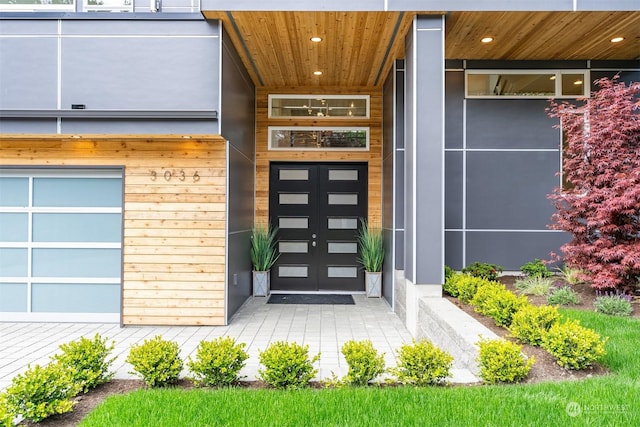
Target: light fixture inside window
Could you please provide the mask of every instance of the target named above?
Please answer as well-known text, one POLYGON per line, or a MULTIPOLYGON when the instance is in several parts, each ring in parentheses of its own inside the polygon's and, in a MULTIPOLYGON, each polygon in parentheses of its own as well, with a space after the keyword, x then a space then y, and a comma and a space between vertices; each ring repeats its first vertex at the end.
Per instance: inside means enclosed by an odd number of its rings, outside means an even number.
POLYGON ((323 39, 321 37, 315 36, 313 37, 311 37, 310 40, 311 41, 315 43, 318 43, 322 41, 323 39))
POLYGON ((314 71, 313 74, 317 76, 319 76, 323 74, 323 72, 318 70, 319 71, 314 71))
POLYGON ((494 39, 494 38, 490 36, 486 36, 488 37, 483 37, 481 40, 482 43, 489 43, 495 40, 494 39))
POLYGON ((581 85, 583 83, 582 80, 577 80, 572 84, 577 85, 581 85))
POLYGON ((554 80, 557 78, 555 77, 557 76, 553 75, 549 77, 550 80, 554 80))
POLYGON ((624 40, 624 37, 618 36, 619 37, 615 37, 610 40, 610 42, 614 43, 618 43, 624 40))

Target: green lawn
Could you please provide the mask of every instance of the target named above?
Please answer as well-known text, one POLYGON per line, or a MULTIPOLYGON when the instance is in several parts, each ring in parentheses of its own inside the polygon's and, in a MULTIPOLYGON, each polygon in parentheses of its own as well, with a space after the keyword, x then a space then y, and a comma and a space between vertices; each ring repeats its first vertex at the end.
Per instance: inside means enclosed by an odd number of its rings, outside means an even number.
POLYGON ((640 358, 637 353, 637 344, 640 339, 640 320, 608 317, 596 313, 563 309, 563 316, 580 319, 582 324, 610 337, 603 363, 613 371, 612 375, 579 381, 505 386, 468 386, 417 388, 408 387, 287 391, 234 389, 216 390, 140 390, 127 395, 110 397, 81 423, 80 427, 103 426, 172 426, 430 426, 640 426, 640 358))

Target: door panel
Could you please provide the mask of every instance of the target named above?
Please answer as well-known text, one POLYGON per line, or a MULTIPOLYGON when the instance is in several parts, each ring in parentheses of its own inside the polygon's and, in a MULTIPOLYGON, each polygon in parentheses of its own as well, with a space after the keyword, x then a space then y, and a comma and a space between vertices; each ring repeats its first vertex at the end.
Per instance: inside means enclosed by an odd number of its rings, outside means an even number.
POLYGON ((357 261, 358 254, 356 236, 359 225, 358 218, 367 216, 367 165, 363 163, 352 164, 282 163, 272 163, 270 173, 270 222, 279 227, 278 246, 280 257, 272 270, 271 285, 272 290, 313 291, 323 290, 344 291, 362 291, 364 287, 363 273, 357 261))

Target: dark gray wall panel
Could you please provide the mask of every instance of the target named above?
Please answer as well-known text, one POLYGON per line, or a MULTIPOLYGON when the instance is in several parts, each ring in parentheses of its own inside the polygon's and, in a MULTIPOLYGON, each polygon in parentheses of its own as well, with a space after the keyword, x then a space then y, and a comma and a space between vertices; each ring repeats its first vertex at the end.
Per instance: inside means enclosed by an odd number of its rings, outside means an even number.
POLYGON ((466 253, 467 265, 475 261, 500 264, 507 270, 516 271, 525 263, 536 259, 549 259, 552 251, 557 253, 559 247, 570 240, 570 235, 560 232, 468 232, 466 239, 467 255, 466 253))
POLYGON ((554 176, 560 167, 560 156, 558 152, 471 152, 467 153, 467 229, 535 230, 546 229, 554 210, 547 197, 558 184, 558 177, 554 176))
POLYGON ((615 70, 632 69, 640 69, 640 59, 635 60, 592 60, 590 63, 592 69, 600 69, 598 68, 615 70))
POLYGON ((43 133, 57 133, 57 123, 56 119, 0 119, 0 133, 25 133, 28 128, 28 133, 34 133, 38 134, 43 133))
POLYGON ((254 170, 253 162, 233 146, 230 146, 228 154, 229 160, 228 180, 229 184, 228 204, 227 208, 229 213, 228 222, 228 229, 230 233, 245 230, 251 229, 253 222, 254 206, 253 202, 254 192, 253 170, 254 170))
POLYGON ((452 71, 445 74, 445 148, 463 148, 463 106, 465 94, 464 83, 464 71, 452 71))
POLYGON ((445 234, 445 264, 455 270, 460 270, 464 267, 463 262, 463 232, 459 231, 447 231, 445 234))
POLYGON ((398 270, 405 270, 405 240, 404 236, 405 234, 404 230, 395 230, 395 240, 396 244, 395 249, 395 268, 398 270))
POLYGON ((250 241, 251 231, 247 231, 234 233, 229 235, 227 239, 227 267, 229 276, 227 279, 227 305, 228 315, 227 324, 230 318, 252 294, 251 264, 247 256, 250 250, 250 241))
POLYGON ((591 88, 592 91, 596 90, 600 87, 593 83, 595 80, 606 77, 610 79, 617 75, 621 76, 620 77, 617 82, 623 82, 627 84, 634 82, 640 82, 640 70, 634 71, 620 71, 613 70, 609 71, 591 71, 591 79, 592 83, 591 88))
POLYGON ((226 33, 222 32, 221 49, 222 49, 220 119, 221 134, 229 141, 228 194, 227 204, 228 220, 228 250, 227 269, 228 318, 233 315, 252 292, 251 266, 249 245, 254 216, 255 146, 255 87, 251 81, 226 33))
POLYGON ((404 90, 405 84, 405 60, 397 60, 396 63, 397 70, 396 71, 396 102, 395 106, 396 110, 396 124, 397 122, 396 131, 396 149, 400 149, 405 147, 405 130, 404 126, 405 116, 405 94, 404 90))
POLYGON ((395 148, 394 145, 394 114, 395 90, 394 81, 395 70, 393 67, 383 86, 383 148, 382 153, 383 159, 385 159, 392 156, 395 148))
POLYGON ((555 174, 559 169, 559 152, 467 152, 467 192, 466 220, 468 229, 509 229, 532 230, 546 229, 554 209, 546 197, 559 183, 555 174))
POLYGON ((146 134, 219 134, 218 121, 192 120, 128 120, 124 119, 118 120, 91 120, 63 119, 61 125, 61 133, 106 133, 110 134, 119 133, 146 134))
POLYGON ((445 152, 445 229, 460 229, 463 225, 462 221, 463 203, 463 153, 459 151, 445 152))
POLYGON ((218 66, 219 38, 131 37, 106 38, 81 37, 77 38, 62 38, 62 108, 71 108, 71 104, 85 104, 87 109, 165 109, 169 110, 192 109, 218 109, 218 66))
POLYGON ((222 86, 220 114, 221 134, 235 147, 252 160, 255 156, 255 88, 226 32, 223 32, 222 41, 222 86))
MULTIPOLYGON (((395 271, 394 267, 394 263, 391 251, 388 251, 383 264, 382 293, 382 297, 386 299, 389 304, 393 307, 393 292, 395 271)), ((384 240, 385 248, 391 248, 393 243, 393 231, 388 229, 384 229, 384 240)))
POLYGON ((467 149, 485 148, 514 149, 524 148, 529 149, 557 149, 560 141, 559 130, 553 128, 557 121, 548 117, 544 109, 550 106, 548 100, 468 99, 467 104, 467 149))
POLYGON ((582 69, 587 68, 587 60, 544 60, 546 61, 534 60, 508 61, 499 60, 466 60, 466 69, 582 69))
POLYGON ((13 109, 52 109, 57 108, 57 39, 36 37, 30 38, 17 38, 0 38, 0 108, 13 109))

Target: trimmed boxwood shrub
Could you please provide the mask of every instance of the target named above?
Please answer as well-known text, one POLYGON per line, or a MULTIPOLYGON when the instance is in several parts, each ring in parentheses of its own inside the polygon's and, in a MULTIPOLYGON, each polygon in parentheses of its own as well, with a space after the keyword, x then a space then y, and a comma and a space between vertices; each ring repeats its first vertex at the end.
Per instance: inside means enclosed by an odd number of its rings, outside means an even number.
POLYGON ((477 344, 479 348, 478 362, 480 367, 480 375, 484 382, 488 384, 518 382, 525 378, 536 360, 533 356, 527 359, 521 352, 522 347, 510 341, 503 339, 495 339, 493 340, 480 340, 477 344))
POLYGON ((474 297, 471 302, 477 312, 491 317, 497 325, 508 327, 511 323, 513 315, 524 306, 528 305, 528 300, 526 296, 517 296, 513 293, 507 290, 504 285, 497 283, 491 283, 479 287, 474 297))
POLYGON ((44 367, 37 365, 28 367, 27 371, 14 377, 6 392, 6 405, 8 414, 20 415, 26 419, 35 422, 39 422, 52 415, 71 412, 75 403, 71 399, 79 393, 82 385, 73 383, 72 373, 60 364, 55 362, 44 367))
POLYGON ((296 389, 308 386, 309 382, 316 374, 317 370, 313 368, 313 364, 319 360, 320 353, 310 359, 308 353, 308 345, 302 346, 295 342, 289 343, 282 341, 278 341, 273 343, 263 351, 259 352, 259 361, 266 369, 259 369, 258 374, 259 378, 274 387, 284 389, 296 389))
POLYGON ((14 416, 9 409, 7 402, 7 398, 5 393, 0 393, 0 427, 13 427, 13 422, 14 416))
POLYGON ((509 329, 513 336, 525 343, 538 346, 542 343, 542 338, 552 326, 559 321, 560 315, 556 307, 543 305, 539 306, 528 305, 523 307, 513 315, 512 321, 509 329))
POLYGON ((433 343, 425 339, 416 342, 415 339, 412 344, 405 344, 398 350, 397 363, 397 367, 392 370, 400 383, 420 386, 442 384, 450 374, 450 370, 453 362, 453 357, 448 353, 435 346, 433 343))
POLYGON ((238 382, 240 370, 244 367, 249 356, 244 349, 246 345, 243 343, 236 344, 235 340, 230 337, 220 337, 210 341, 201 341, 197 349, 195 361, 189 357, 187 365, 190 370, 194 375, 191 379, 197 386, 228 386, 238 382))
POLYGON ((558 323, 552 326, 547 333, 543 335, 542 342, 542 347, 554 356, 560 366, 574 370, 584 369, 590 366, 596 361, 606 354, 605 345, 607 339, 602 338, 598 333, 591 329, 583 327, 577 320, 568 320, 562 324, 558 323))
POLYGON ((103 339, 99 334, 96 334, 93 339, 82 337, 78 340, 60 345, 62 353, 52 356, 52 359, 58 362, 63 366, 69 369, 74 382, 80 385, 85 393, 91 389, 110 380, 114 376, 114 372, 109 372, 110 367, 116 357, 108 359, 109 354, 113 351, 115 344, 107 345, 107 338, 103 339))
POLYGON ((364 386, 377 377, 385 372, 385 367, 384 354, 379 354, 370 340, 363 340, 361 341, 349 340, 342 346, 341 351, 348 365, 348 373, 344 379, 347 384, 358 386, 364 386))
POLYGON ((145 340, 142 344, 132 346, 126 361, 134 367, 131 373, 140 376, 148 387, 160 387, 175 383, 178 379, 183 367, 183 363, 179 356, 179 345, 175 342, 163 340, 161 336, 157 335, 152 339, 145 340))

